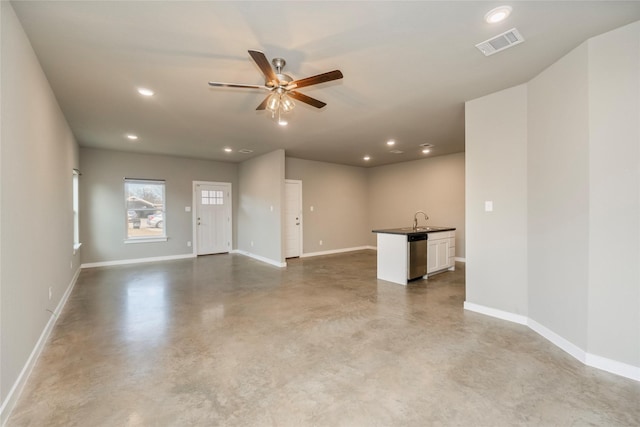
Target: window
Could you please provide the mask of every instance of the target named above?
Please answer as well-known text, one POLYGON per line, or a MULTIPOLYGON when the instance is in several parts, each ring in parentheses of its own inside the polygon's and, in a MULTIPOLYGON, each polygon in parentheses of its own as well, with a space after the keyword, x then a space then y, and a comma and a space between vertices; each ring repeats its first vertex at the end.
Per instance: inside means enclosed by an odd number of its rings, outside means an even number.
POLYGON ((80 173, 78 169, 73 169, 72 182, 72 199, 73 221, 73 228, 74 232, 73 247, 74 255, 81 245, 79 237, 79 179, 80 173))
POLYGON ((223 205, 224 199, 223 191, 219 191, 201 190, 202 205, 223 205))
POLYGON ((157 240, 166 241, 165 189, 165 180, 151 180, 133 179, 125 178, 124 185, 125 201, 126 241, 127 243, 136 242, 144 242, 157 240))

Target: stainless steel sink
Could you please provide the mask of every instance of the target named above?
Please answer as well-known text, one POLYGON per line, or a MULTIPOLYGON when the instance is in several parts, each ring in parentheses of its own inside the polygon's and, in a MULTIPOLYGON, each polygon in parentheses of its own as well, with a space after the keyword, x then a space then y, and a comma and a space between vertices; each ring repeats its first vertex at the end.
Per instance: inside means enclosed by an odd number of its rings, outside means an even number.
POLYGON ((437 231, 443 229, 442 227, 419 227, 415 228, 411 227, 403 227, 405 228, 401 228, 401 230, 412 231, 422 232, 437 231))

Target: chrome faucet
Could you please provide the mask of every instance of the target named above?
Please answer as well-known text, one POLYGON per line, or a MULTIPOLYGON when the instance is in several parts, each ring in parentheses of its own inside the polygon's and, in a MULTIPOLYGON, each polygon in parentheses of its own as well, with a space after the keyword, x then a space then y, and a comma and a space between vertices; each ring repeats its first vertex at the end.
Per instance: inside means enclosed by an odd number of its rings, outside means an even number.
POLYGON ((417 229, 418 223, 417 217, 420 213, 424 215, 425 219, 425 220, 429 220, 429 218, 425 212, 421 211, 417 211, 414 215, 413 226, 413 230, 417 229))

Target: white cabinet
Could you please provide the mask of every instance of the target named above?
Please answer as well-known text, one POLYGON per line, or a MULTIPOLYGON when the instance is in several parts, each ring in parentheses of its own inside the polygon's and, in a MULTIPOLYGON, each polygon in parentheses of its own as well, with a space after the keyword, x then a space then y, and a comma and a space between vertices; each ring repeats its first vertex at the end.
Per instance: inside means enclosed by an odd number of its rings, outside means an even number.
POLYGON ((377 278, 404 285, 407 285, 407 264, 408 254, 407 235, 403 234, 397 234, 377 233, 377 278))
MULTIPOLYGON (((403 228, 372 230, 377 236, 377 278, 407 286, 409 276, 410 264, 409 236, 414 233, 411 227, 403 228)), ((448 229, 455 230, 451 228, 437 227, 440 231, 434 231, 418 230, 419 234, 427 233, 427 276, 448 270, 455 270, 455 231, 443 231, 448 229)), ((437 228, 431 226, 432 230, 437 228)))
POLYGON ((447 231, 445 232, 428 233, 427 250, 427 260, 428 264, 427 269, 427 274, 429 274, 444 270, 455 270, 455 231, 447 231))

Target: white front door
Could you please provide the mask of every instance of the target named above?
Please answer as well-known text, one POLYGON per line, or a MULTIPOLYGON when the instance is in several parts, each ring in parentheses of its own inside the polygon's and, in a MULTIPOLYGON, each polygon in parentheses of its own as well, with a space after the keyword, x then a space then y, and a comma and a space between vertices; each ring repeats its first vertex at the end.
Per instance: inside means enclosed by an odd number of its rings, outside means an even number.
POLYGON ((196 255, 202 255, 229 252, 231 249, 231 184, 227 183, 195 183, 194 188, 195 193, 194 196, 196 208, 195 216, 196 238, 196 255))
POLYGON ((285 258, 300 257, 302 250, 302 182, 295 180, 285 180, 285 258))

